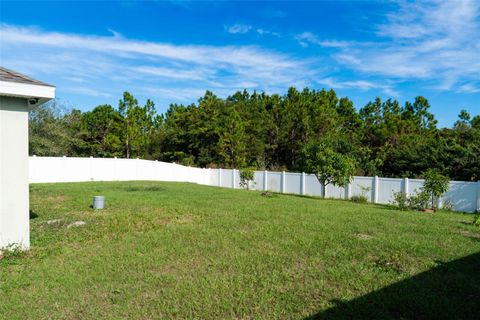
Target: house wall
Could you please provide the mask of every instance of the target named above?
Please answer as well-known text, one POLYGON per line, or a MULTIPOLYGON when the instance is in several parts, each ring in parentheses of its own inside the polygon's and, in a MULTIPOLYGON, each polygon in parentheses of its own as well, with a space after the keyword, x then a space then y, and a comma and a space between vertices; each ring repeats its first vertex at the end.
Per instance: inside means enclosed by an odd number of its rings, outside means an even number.
POLYGON ((29 246, 29 205, 28 172, 29 168, 28 159, 28 108, 27 99, 16 98, 0 96, 0 248, 8 247, 12 245, 27 249, 29 246))

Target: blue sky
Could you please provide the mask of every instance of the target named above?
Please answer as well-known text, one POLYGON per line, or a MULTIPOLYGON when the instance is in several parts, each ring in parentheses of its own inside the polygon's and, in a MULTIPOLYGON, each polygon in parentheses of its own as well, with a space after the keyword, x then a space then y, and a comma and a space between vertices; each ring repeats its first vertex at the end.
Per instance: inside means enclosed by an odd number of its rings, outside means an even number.
POLYGON ((223 97, 243 89, 262 91, 269 93, 284 93, 290 86, 335 89, 339 96, 348 96, 358 109, 376 97, 412 101, 416 95, 426 95, 441 126, 451 126, 462 108, 473 114, 480 114, 480 1, 342 1, 278 2, 268 1, 216 2, 194 1, 141 1, 26 2, 0 1, 0 64, 57 86, 57 97, 71 107, 88 110, 100 104, 108 103, 116 106, 123 90, 129 90, 142 102, 148 98, 154 99, 158 111, 164 112, 170 103, 193 103, 208 89, 223 97))

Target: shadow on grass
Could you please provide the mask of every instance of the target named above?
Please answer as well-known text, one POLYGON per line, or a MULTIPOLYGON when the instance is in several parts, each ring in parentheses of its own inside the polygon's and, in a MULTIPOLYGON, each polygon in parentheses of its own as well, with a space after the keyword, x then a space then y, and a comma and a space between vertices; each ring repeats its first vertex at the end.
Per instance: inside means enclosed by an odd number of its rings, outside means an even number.
POLYGON ((34 219, 38 217, 38 214, 31 210, 29 210, 29 219, 31 219, 29 220, 34 219))
POLYGON ((308 317, 305 319, 480 319, 480 253, 476 253, 457 260, 442 264, 435 268, 350 301, 333 301, 336 306, 308 317))

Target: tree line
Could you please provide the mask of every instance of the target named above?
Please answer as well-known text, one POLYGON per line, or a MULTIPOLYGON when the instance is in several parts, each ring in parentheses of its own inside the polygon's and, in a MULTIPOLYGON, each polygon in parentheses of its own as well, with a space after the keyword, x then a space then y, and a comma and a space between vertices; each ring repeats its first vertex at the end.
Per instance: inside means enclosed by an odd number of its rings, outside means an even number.
POLYGON ((87 113, 76 109, 65 110, 55 101, 36 109, 30 113, 30 154, 42 156, 119 157, 153 159, 200 167, 251 168, 278 170, 304 170, 302 155, 309 146, 316 144, 330 153, 340 154, 354 160, 354 175, 376 175, 388 177, 420 177, 428 168, 434 168, 451 179, 468 181, 480 179, 480 115, 473 116, 462 110, 452 128, 438 128, 428 100, 421 96, 402 105, 396 100, 390 99, 382 101, 379 97, 357 110, 352 101, 346 97, 339 98, 334 90, 289 89, 284 95, 239 91, 224 99, 220 98, 208 91, 197 102, 187 105, 172 103, 164 114, 157 113, 153 101, 149 100, 141 106, 132 94, 125 92, 117 107, 109 105, 99 105, 87 113))

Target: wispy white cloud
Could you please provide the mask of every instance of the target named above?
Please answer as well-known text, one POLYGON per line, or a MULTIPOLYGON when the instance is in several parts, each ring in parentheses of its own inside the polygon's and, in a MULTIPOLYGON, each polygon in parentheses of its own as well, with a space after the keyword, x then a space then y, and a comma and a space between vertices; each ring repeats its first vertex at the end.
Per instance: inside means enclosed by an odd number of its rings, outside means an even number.
POLYGON ((240 24, 235 24, 231 26, 225 26, 225 29, 228 33, 233 34, 244 34, 252 32, 255 33, 260 36, 264 36, 267 35, 276 37, 280 37, 282 35, 278 32, 277 32, 263 28, 254 28, 254 27, 250 25, 240 24))
POLYGON ((261 28, 257 28, 256 30, 257 34, 262 36, 263 35, 269 35, 277 37, 279 37, 282 35, 278 32, 276 32, 269 30, 268 30, 261 28))
POLYGON ((471 93, 475 93, 480 92, 480 85, 478 86, 475 85, 471 83, 467 83, 460 86, 458 91, 460 92, 471 93))
POLYGON ((175 101, 187 101, 194 102, 195 100, 191 98, 193 97, 196 99, 200 97, 204 94, 207 89, 202 89, 194 87, 178 88, 151 87, 141 87, 136 92, 145 94, 154 98, 164 98, 175 101))
POLYGON ((310 44, 317 45, 328 48, 343 48, 351 46, 355 44, 355 42, 351 41, 330 40, 328 39, 324 40, 320 40, 318 36, 311 32, 306 31, 300 34, 295 35, 295 38, 299 43, 302 47, 308 47, 310 44))
POLYGON ((187 70, 175 68, 162 67, 150 66, 140 66, 132 68, 132 69, 140 74, 145 75, 163 78, 170 79, 200 80, 205 79, 213 75, 208 69, 201 69, 187 70))
POLYGON ((308 60, 297 58, 287 54, 254 46, 231 46, 179 45, 157 42, 150 42, 127 38, 114 31, 108 36, 84 35, 45 31, 37 28, 0 24, 0 59, 3 65, 42 79, 57 79, 57 85, 59 94, 66 92, 102 97, 101 92, 120 92, 127 89, 142 91, 142 88, 164 88, 154 92, 163 93, 165 97, 175 97, 195 101, 198 97, 198 93, 209 89, 215 91, 231 93, 235 90, 250 89, 282 91, 294 83, 310 84, 317 75, 317 71, 308 60))
POLYGON ((78 94, 90 96, 95 97, 111 97, 113 96, 109 93, 101 91, 99 91, 89 87, 81 87, 78 86, 74 87, 68 87, 64 88, 64 91, 78 94))
POLYGON ((115 36, 110 37, 102 36, 89 36, 51 32, 44 32, 38 29, 5 25, 0 26, 1 37, 3 46, 10 45, 16 46, 25 45, 31 45, 61 49, 72 52, 76 50, 85 52, 90 51, 104 55, 122 56, 128 58, 140 55, 151 58, 159 58, 207 65, 224 64, 251 65, 259 63, 273 63, 276 67, 291 66, 291 62, 286 60, 286 56, 269 52, 250 46, 223 46, 179 45, 133 40, 115 36))
POLYGON ((399 92, 397 91, 390 85, 380 83, 364 80, 343 81, 339 80, 329 77, 317 81, 321 84, 334 89, 356 89, 366 91, 375 89, 381 91, 385 94, 392 97, 399 97, 399 92))
POLYGON ((252 28, 253 27, 249 25, 239 24, 234 24, 234 25, 227 27, 225 27, 228 33, 235 34, 244 34, 249 32, 252 28))
POLYGON ((461 92, 475 92, 467 88, 480 86, 480 2, 471 0, 454 0, 450 1, 430 0, 432 1, 411 2, 401 1, 397 3, 397 9, 386 15, 384 22, 373 27, 373 35, 379 39, 375 42, 369 42, 319 39, 315 34, 307 31, 295 37, 301 46, 316 45, 338 49, 332 56, 345 69, 358 71, 369 76, 376 76, 399 82, 421 80, 425 86, 440 90, 455 90, 461 92), (474 84, 464 85, 466 81, 474 84))
POLYGON ((319 40, 317 36, 311 32, 307 32, 304 32, 295 36, 295 38, 299 43, 302 47, 308 47, 310 43, 311 44, 319 44, 319 40))

